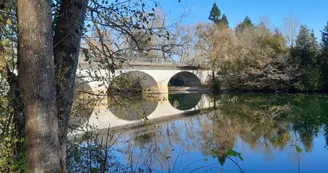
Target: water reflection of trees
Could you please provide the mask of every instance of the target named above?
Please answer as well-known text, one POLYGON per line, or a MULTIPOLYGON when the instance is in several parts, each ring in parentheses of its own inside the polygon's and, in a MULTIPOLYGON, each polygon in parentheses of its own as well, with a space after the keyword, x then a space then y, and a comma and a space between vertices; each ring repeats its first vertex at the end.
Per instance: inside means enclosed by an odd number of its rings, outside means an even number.
POLYGON ((179 110, 190 110, 196 106, 199 102, 201 99, 201 94, 199 93, 170 93, 168 97, 169 103, 175 108, 179 110))
POLYGON ((205 155, 210 155, 209 151, 214 148, 217 148, 219 152, 219 161, 223 165, 225 161, 225 152, 229 149, 234 148, 236 140, 240 138, 243 142, 248 144, 253 151, 264 151, 265 155, 270 159, 274 159, 274 152, 278 150, 285 150, 292 144, 297 144, 301 145, 305 152, 311 152, 313 147, 313 140, 320 134, 320 130, 323 129, 323 134, 328 140, 328 100, 326 96, 318 95, 292 95, 254 94, 225 94, 217 97, 215 110, 204 115, 191 117, 186 117, 178 121, 162 123, 163 124, 152 125, 151 132, 147 133, 147 126, 143 133, 138 135, 121 146, 124 150, 128 149, 130 152, 126 155, 126 159, 130 162, 137 158, 151 165, 158 163, 163 168, 170 167, 177 157, 177 145, 184 151, 200 151, 205 155))
POLYGON ((70 118, 70 122, 69 127, 70 131, 75 130, 80 127, 88 121, 94 109, 94 108, 100 100, 101 99, 92 94, 92 89, 89 85, 88 83, 78 79, 75 84, 74 100, 73 103, 72 114, 70 118))
POLYGON ((112 95, 114 96, 107 97, 107 101, 109 110, 118 118, 131 121, 134 120, 144 119, 152 113, 153 113, 156 108, 157 107, 159 98, 156 96, 138 93, 131 95, 130 93, 126 96, 112 95))

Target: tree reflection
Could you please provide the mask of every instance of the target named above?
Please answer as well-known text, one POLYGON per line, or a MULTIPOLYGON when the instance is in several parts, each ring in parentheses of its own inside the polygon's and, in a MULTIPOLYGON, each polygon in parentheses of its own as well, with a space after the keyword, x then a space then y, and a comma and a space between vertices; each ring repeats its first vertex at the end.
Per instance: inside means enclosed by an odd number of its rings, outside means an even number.
POLYGON ((161 123, 149 126, 141 127, 145 133, 134 137, 126 144, 119 146, 125 150, 130 150, 129 154, 125 155, 127 161, 132 162, 131 158, 136 158, 156 167, 169 168, 175 161, 178 157, 176 147, 180 147, 183 152, 196 151, 200 151, 205 156, 210 156, 210 149, 217 148, 220 165, 224 165, 227 160, 226 155, 227 150, 235 148, 236 139, 241 139, 244 143, 248 144, 253 151, 264 151, 267 158, 274 159, 276 151, 282 151, 296 143, 301 143, 304 152, 311 152, 314 145, 314 138, 320 134, 322 128, 328 145, 328 100, 326 96, 318 95, 291 95, 257 94, 223 94, 216 97, 215 102, 217 107, 210 112, 196 116, 188 116, 178 120, 161 123))
POLYGON ((198 104, 201 99, 201 94, 199 93, 187 93, 183 94, 179 93, 170 93, 168 99, 171 105, 177 109, 180 110, 189 110, 193 108, 198 104))
POLYGON ((158 98, 155 96, 144 94, 138 93, 136 94, 128 94, 125 96, 118 95, 114 95, 109 97, 107 97, 108 105, 109 110, 117 117, 124 120, 130 120, 128 121, 144 119, 152 113, 153 113, 156 108, 158 104, 158 98))

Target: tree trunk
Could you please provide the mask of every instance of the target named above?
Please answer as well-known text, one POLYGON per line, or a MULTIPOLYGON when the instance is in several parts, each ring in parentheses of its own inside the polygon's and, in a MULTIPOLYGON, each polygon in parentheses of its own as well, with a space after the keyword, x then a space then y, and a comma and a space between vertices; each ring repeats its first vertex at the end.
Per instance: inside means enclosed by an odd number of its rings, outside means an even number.
POLYGON ((77 70, 78 60, 83 27, 86 11, 88 0, 63 0, 60 9, 58 19, 58 23, 56 24, 54 40, 54 57, 56 76, 57 102, 59 129, 60 157, 60 163, 62 171, 66 171, 66 156, 67 134, 69 121, 73 102, 74 87, 76 70, 77 70))
POLYGON ((53 1, 47 0, 18 0, 18 18, 19 40, 19 62, 18 66, 19 80, 24 105, 25 127, 26 168, 29 173, 40 173, 47 172, 51 173, 60 172, 59 161, 58 121, 56 111, 56 95, 53 56, 52 21, 51 6, 53 1))

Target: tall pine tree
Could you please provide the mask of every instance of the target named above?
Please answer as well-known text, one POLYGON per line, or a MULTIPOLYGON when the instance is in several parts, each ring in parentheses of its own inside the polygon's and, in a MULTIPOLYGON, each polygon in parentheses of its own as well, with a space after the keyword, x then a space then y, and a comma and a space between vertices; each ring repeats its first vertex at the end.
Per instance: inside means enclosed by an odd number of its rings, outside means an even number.
POLYGON ((213 5, 208 19, 212 21, 217 24, 221 21, 220 20, 221 13, 216 3, 213 4, 213 5))
POLYGON ((323 70, 324 80, 324 90, 327 91, 328 91, 328 21, 327 24, 323 30, 321 31, 322 33, 321 51, 321 55, 320 59, 322 63, 321 66, 322 72, 323 70))
POLYGON ((321 50, 322 58, 325 58, 328 62, 328 21, 327 24, 322 32, 322 37, 321 50))
POLYGON ((296 44, 295 47, 293 51, 293 56, 296 57, 300 64, 305 67, 312 67, 315 65, 318 52, 317 48, 317 44, 315 36, 313 30, 310 34, 310 32, 306 25, 302 25, 300 28, 300 30, 296 40, 296 44))
POLYGON ((226 15, 224 13, 222 17, 223 18, 220 18, 221 14, 220 10, 217 5, 218 4, 214 3, 210 12, 209 18, 208 19, 212 21, 217 25, 222 26, 229 27, 229 23, 226 15))
POLYGON ((314 30, 312 28, 310 36, 310 42, 309 47, 310 55, 313 57, 309 57, 312 59, 313 63, 315 63, 315 66, 320 65, 318 64, 319 62, 318 63, 319 48, 318 43, 315 36, 314 30))
POLYGON ((301 73, 302 74, 298 80, 299 82, 299 89, 307 91, 317 91, 321 89, 322 89, 322 72, 320 68, 321 64, 318 60, 318 47, 313 29, 310 33, 310 30, 304 25, 300 26, 300 30, 296 40, 296 44, 295 46, 292 50, 292 55, 295 61, 293 63, 299 64, 299 68, 301 73))

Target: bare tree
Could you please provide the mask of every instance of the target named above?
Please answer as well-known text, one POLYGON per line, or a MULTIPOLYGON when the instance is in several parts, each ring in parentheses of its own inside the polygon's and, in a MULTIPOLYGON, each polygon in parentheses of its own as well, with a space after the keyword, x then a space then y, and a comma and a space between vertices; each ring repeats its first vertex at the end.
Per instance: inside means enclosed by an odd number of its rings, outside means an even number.
POLYGON ((181 46, 178 50, 180 57, 180 62, 185 64, 194 65, 196 56, 195 55, 194 46, 196 43, 197 39, 196 34, 196 30, 195 26, 191 25, 192 26, 181 26, 177 29, 176 34, 177 38, 181 44, 181 46))
POLYGON ((295 40, 297 32, 297 30, 299 26, 299 22, 297 18, 293 13, 289 13, 284 19, 284 29, 285 33, 284 33, 289 45, 289 46, 293 47, 294 45, 295 40))

